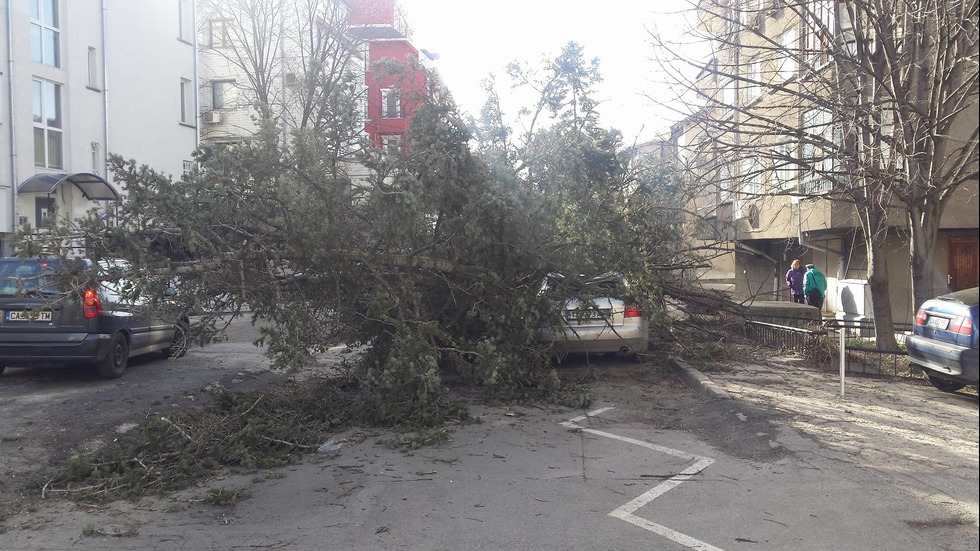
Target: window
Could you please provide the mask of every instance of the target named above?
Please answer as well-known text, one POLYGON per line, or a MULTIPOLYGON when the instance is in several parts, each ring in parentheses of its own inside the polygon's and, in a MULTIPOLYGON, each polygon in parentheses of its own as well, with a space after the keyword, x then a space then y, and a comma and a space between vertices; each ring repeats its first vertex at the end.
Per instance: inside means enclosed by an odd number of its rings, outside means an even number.
POLYGON ((882 106, 880 114, 879 140, 880 144, 880 151, 883 168, 894 168, 901 169, 905 167, 904 157, 901 153, 901 141, 903 137, 902 126, 895 123, 898 116, 897 110, 893 102, 889 102, 882 106))
POLYGON ((674 135, 676 147, 676 159, 682 166, 686 166, 688 154, 686 139, 683 128, 674 129, 674 135))
POLYGON ((189 160, 183 160, 183 175, 190 175, 196 170, 196 165, 195 161, 189 160))
POLYGON ((35 79, 32 83, 32 112, 34 127, 34 152, 35 166, 49 168, 62 169, 63 165, 62 131, 63 125, 61 109, 61 85, 53 82, 35 79))
POLYGON ((194 30, 193 25, 193 8, 190 0, 178 0, 178 39, 188 42, 192 42, 194 30))
POLYGON ((98 65, 98 59, 97 50, 93 47, 89 47, 87 59, 88 63, 88 87, 95 89, 99 89, 98 74, 99 76, 98 65))
MULTIPOLYGON (((813 12, 807 23, 806 42, 807 58, 810 63, 817 63, 826 58, 824 37, 832 36, 836 30, 835 23, 834 2, 830 0, 811 0, 810 8, 813 12)), ((826 46, 831 46, 828 42, 826 46)))
POLYGON ((58 0, 30 0, 30 36, 32 61, 55 67, 60 67, 60 34, 58 4, 58 0))
POLYGON ((796 185, 796 181, 797 169, 795 163, 795 154, 796 144, 792 142, 785 142, 776 145, 773 150, 773 175, 775 186, 780 190, 784 191, 793 189, 796 185))
POLYGON ((725 83, 722 89, 722 108, 724 112, 722 116, 725 119, 731 119, 734 117, 737 98, 737 90, 736 83, 734 80, 730 80, 725 83))
POLYGON ((209 22, 208 45, 213 48, 228 48, 231 44, 228 29, 227 21, 223 20, 211 20, 209 22))
POLYGON ((365 42, 359 47, 359 51, 363 61, 363 70, 368 73, 371 69, 370 48, 370 42, 365 42))
POLYGON ((784 82, 791 79, 796 76, 798 70, 796 57, 797 53, 797 48, 796 33, 795 29, 791 28, 779 36, 779 43, 780 49, 778 55, 777 69, 779 80, 784 82))
MULTIPOLYGON (((733 194, 732 190, 736 188, 732 178, 732 166, 726 160, 722 159, 717 171, 717 181, 716 185, 717 191, 717 203, 720 205, 733 202, 733 194)), ((720 155, 717 151, 715 155, 720 155)))
POLYGON ((740 15, 739 20, 743 25, 754 26, 758 20, 762 5, 762 0, 742 0, 740 3, 740 15))
POLYGON ((237 90, 235 86, 235 81, 231 80, 217 80, 212 82, 212 109, 233 109, 237 107, 237 90))
POLYGON ((194 116, 194 104, 191 83, 188 79, 180 79, 180 122, 186 124, 191 124, 191 121, 194 116))
POLYGON ((381 118, 402 118, 400 96, 400 90, 396 88, 381 89, 382 99, 382 109, 381 118))
POLYGON ((746 216, 749 227, 754 230, 757 230, 761 228, 760 220, 761 216, 761 212, 759 206, 755 203, 753 203, 748 206, 748 211, 746 216))
POLYGON ((360 121, 367 121, 369 117, 369 107, 367 99, 366 94, 362 94, 357 98, 358 112, 361 118, 360 121))
POLYGON ((392 135, 382 135, 382 156, 387 157, 390 155, 394 155, 400 152, 401 142, 402 135, 397 134, 392 135))
POLYGON ((761 94, 762 87, 761 80, 761 60, 757 57, 753 57, 748 59, 746 78, 748 82, 746 84, 746 101, 750 102, 758 98, 761 94))
POLYGON ((102 160, 101 151, 101 144, 98 142, 91 142, 91 155, 92 171, 94 174, 101 175, 102 160))
POLYGON ((741 190, 743 198, 760 195, 762 191, 762 186, 761 182, 762 172, 758 157, 753 157, 742 159, 742 183, 741 190))
POLYGON ((717 215, 702 217, 697 217, 694 221, 695 226, 694 231, 696 238, 705 241, 717 241, 721 240, 717 215))
POLYGON ((810 173, 803 183, 805 194, 821 193, 831 190, 831 179, 839 167, 836 155, 838 147, 841 141, 841 134, 839 126, 833 123, 831 112, 825 109, 818 108, 805 111, 803 117, 803 132, 805 137, 803 145, 803 163, 810 168, 810 173))

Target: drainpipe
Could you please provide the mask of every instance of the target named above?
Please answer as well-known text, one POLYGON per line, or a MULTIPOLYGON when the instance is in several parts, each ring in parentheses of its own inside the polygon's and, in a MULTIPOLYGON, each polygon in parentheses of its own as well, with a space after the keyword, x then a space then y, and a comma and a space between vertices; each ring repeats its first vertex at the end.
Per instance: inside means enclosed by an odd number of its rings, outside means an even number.
POLYGON ((8 37, 8 111, 10 115, 9 128, 9 137, 11 146, 10 161, 11 189, 11 206, 10 210, 11 220, 11 233, 16 233, 18 225, 18 195, 17 156, 17 147, 15 126, 14 101, 14 72, 15 66, 12 21, 12 1, 7 0, 6 25, 8 37))
POLYGON ((195 127, 196 127, 195 146, 195 150, 200 147, 201 135, 201 118, 199 101, 200 97, 199 80, 199 49, 197 23, 197 0, 192 0, 191 5, 192 12, 191 15, 192 22, 191 27, 193 34, 193 59, 194 57, 193 74, 194 106, 196 114, 195 127))
POLYGON ((103 108, 104 112, 103 139, 103 173, 106 180, 109 181, 108 167, 109 145, 109 110, 108 87, 108 64, 107 41, 107 0, 102 0, 102 9, 101 20, 102 34, 101 39, 102 45, 103 67, 103 108))

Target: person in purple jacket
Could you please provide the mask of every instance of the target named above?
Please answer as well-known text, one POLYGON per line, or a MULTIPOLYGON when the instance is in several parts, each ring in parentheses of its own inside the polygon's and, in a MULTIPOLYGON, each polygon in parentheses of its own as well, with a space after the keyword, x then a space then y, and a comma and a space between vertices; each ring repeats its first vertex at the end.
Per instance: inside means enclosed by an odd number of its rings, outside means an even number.
POLYGON ((801 263, 799 259, 794 259, 791 264, 791 268, 786 273, 785 278, 787 285, 791 291, 793 302, 801 304, 805 304, 804 287, 804 281, 805 273, 801 268, 801 263))

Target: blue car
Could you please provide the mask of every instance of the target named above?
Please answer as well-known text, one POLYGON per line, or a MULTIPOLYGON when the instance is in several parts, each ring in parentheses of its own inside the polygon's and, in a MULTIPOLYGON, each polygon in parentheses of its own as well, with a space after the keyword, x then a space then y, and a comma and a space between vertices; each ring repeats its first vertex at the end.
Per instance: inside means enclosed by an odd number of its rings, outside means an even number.
POLYGON ((906 343, 911 364, 921 367, 934 387, 946 392, 953 392, 969 385, 978 385, 978 317, 980 292, 976 287, 945 295, 926 301, 918 311, 915 319, 914 334, 908 337, 906 343))

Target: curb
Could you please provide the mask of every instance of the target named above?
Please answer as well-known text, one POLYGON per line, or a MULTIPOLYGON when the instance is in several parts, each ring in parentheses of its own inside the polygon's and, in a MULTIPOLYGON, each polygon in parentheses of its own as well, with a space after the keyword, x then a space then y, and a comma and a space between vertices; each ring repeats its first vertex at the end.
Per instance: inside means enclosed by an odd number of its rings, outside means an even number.
POLYGON ((731 400, 732 398, 730 394, 698 370, 689 366, 686 362, 672 357, 667 359, 673 372, 684 382, 696 390, 698 390, 703 397, 709 400, 731 400))

